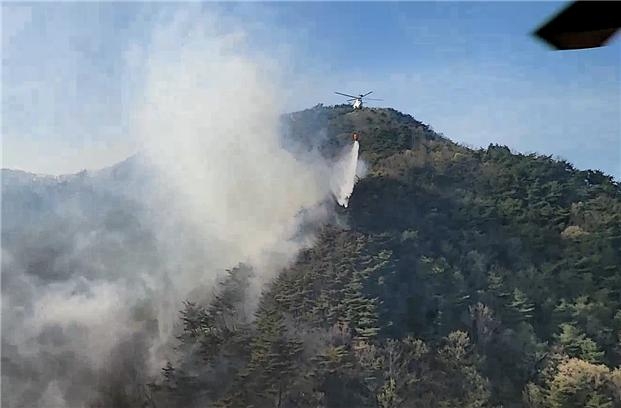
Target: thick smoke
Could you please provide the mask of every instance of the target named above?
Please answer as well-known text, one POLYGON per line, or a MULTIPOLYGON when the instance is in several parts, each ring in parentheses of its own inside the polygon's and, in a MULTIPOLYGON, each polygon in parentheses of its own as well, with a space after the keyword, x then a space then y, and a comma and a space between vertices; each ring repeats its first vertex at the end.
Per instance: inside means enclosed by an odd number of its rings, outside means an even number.
POLYGON ((263 284, 294 258, 300 248, 312 242, 312 230, 300 233, 303 215, 321 223, 328 211, 327 201, 334 192, 330 183, 331 165, 317 156, 299 157, 282 148, 279 123, 281 88, 274 62, 245 51, 244 32, 218 29, 217 17, 183 13, 155 30, 148 48, 133 50, 133 70, 128 77, 138 81, 140 91, 132 108, 134 133, 143 149, 139 155, 119 165, 95 173, 56 178, 11 175, 3 177, 2 274, 2 405, 8 407, 79 407, 96 400, 119 384, 141 384, 162 367, 171 349, 177 313, 184 299, 206 299, 222 271, 242 262, 252 265, 257 273, 255 302, 263 284))

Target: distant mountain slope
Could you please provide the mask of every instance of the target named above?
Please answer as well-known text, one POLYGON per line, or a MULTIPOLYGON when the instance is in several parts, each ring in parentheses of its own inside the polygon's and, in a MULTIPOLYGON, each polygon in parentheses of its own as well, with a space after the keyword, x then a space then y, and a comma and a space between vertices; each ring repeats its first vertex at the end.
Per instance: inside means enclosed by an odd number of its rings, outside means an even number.
MULTIPOLYGON (((142 171, 137 157, 133 157, 112 167, 92 172, 85 171, 72 175, 55 176, 37 175, 21 171, 2 169, 2 244, 4 249, 11 253, 25 270, 42 278, 72 273, 76 265, 70 267, 62 262, 69 252, 76 251, 73 247, 78 237, 98 231, 104 234, 114 233, 127 240, 127 250, 132 249, 148 241, 148 232, 133 230, 139 227, 136 223, 145 210, 140 203, 130 198, 128 191, 137 192, 150 181, 142 171), (140 239, 131 239, 139 234, 140 239)), ((92 268, 92 259, 86 259, 79 269, 82 274, 92 268)), ((100 241, 97 245, 106 245, 100 241)))
POLYGON ((568 163, 542 156, 513 154, 504 146, 475 150, 456 145, 410 117, 392 110, 374 109, 352 112, 349 107, 318 107, 290 115, 292 134, 307 141, 325 128, 319 148, 342 145, 354 129, 362 134, 361 153, 371 166, 369 175, 357 184, 346 212, 349 228, 326 227, 313 248, 301 254, 295 264, 282 273, 263 296, 254 323, 238 318, 244 292, 245 267, 232 271, 220 297, 209 306, 190 305, 183 313, 184 333, 179 361, 165 369, 165 380, 154 388, 166 406, 213 404, 230 407, 379 407, 442 406, 453 407, 512 406, 545 407, 620 406, 621 314, 621 188, 611 178, 597 171, 578 171, 568 163))

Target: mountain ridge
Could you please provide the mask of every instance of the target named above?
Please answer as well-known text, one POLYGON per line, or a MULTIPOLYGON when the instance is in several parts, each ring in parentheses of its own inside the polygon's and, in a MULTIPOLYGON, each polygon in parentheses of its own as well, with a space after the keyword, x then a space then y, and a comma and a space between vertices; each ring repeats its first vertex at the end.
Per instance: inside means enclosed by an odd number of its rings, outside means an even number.
MULTIPOLYGON (((360 110, 352 110, 351 105, 345 104, 329 106, 318 104, 313 107, 296 112, 284 113, 282 117, 284 138, 292 137, 312 147, 317 147, 317 138, 322 139, 319 144, 325 148, 346 143, 353 132, 361 133, 363 139, 371 140, 375 143, 381 138, 385 144, 393 143, 393 153, 397 150, 415 150, 417 142, 422 140, 443 142, 459 151, 482 151, 484 147, 465 146, 435 132, 431 126, 415 119, 412 115, 400 112, 392 108, 364 108, 360 110), (404 129, 411 140, 401 134, 405 139, 396 140, 386 133, 403 133, 404 129), (305 118, 301 127, 296 121, 301 117, 305 118), (379 131, 384 131, 380 136, 379 131)), ((3 175, 12 177, 16 176, 24 178, 31 177, 43 180, 47 179, 65 180, 72 176, 83 175, 94 175, 101 173, 118 171, 124 168, 129 168, 140 160, 141 154, 135 153, 120 161, 99 169, 88 170, 84 169, 77 172, 58 175, 31 172, 26 170, 5 168, 0 169, 3 175)), ((501 147, 508 150, 511 154, 552 159, 552 155, 515 152, 502 144, 492 143, 487 147, 501 147)), ((585 169, 580 171, 596 173, 608 178, 613 177, 595 169, 585 169)), ((386 146, 365 146, 367 151, 386 148, 386 146)), ((573 170, 574 166, 562 158, 554 161, 565 163, 573 170)))

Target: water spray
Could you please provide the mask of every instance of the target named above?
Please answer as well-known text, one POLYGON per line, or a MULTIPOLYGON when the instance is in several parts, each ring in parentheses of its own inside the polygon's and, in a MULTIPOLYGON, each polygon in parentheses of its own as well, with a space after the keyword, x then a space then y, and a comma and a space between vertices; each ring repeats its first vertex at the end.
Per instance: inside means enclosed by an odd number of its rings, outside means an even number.
POLYGON ((359 143, 357 134, 355 132, 353 137, 354 141, 352 148, 349 154, 345 157, 345 161, 343 171, 343 177, 337 195, 337 200, 338 204, 346 208, 348 207, 349 199, 353 191, 354 185, 356 181, 356 177, 359 152, 359 143))

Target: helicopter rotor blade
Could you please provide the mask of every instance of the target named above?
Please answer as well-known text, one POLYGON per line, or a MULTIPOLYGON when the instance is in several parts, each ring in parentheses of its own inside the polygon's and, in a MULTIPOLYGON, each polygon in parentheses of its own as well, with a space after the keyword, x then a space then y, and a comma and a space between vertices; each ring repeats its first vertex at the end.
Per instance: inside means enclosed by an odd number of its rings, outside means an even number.
POLYGON ((355 96, 342 93, 338 92, 336 92, 334 93, 340 95, 345 96, 350 98, 354 98, 357 99, 357 97, 355 96))
POLYGON ((375 101, 383 101, 383 99, 370 98, 366 98, 366 100, 375 101))
POLYGON ((363 95, 361 95, 361 97, 365 97, 370 94, 374 92, 372 91, 369 92, 363 95))

